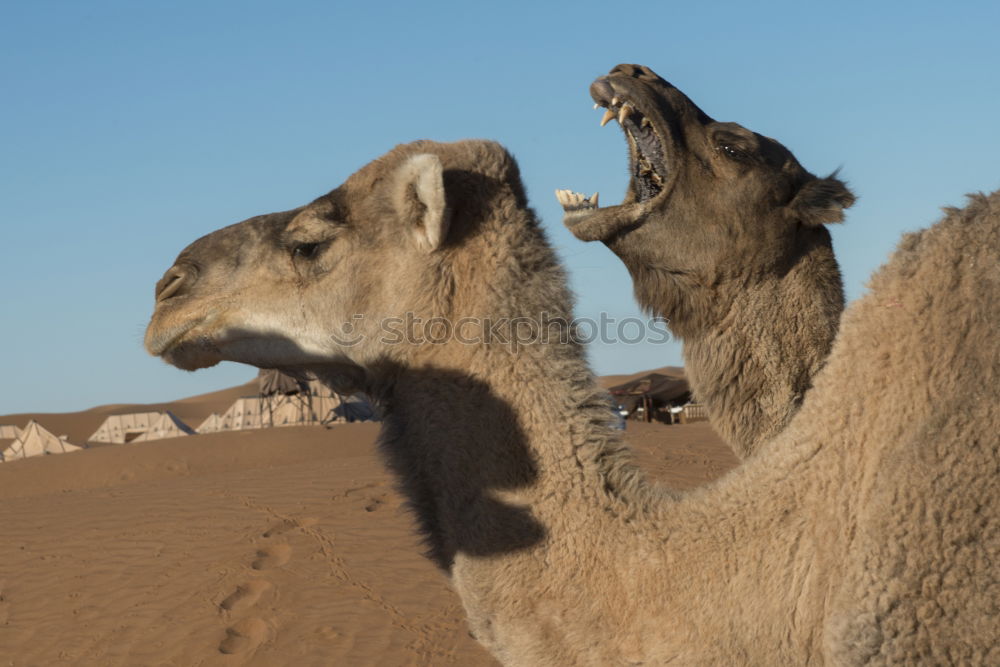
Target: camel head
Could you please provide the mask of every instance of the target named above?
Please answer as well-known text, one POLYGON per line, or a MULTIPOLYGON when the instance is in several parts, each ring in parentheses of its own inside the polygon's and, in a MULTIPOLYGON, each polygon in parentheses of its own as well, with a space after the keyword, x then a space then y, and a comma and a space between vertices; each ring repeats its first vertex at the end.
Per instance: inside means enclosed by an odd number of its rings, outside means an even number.
POLYGON ((642 65, 619 65, 593 83, 589 90, 597 106, 606 109, 601 125, 617 119, 628 142, 630 181, 623 204, 599 209, 596 194, 589 198, 567 190, 556 191, 565 212, 565 224, 582 241, 602 241, 626 264, 632 275, 640 304, 677 324, 705 309, 724 314, 726 303, 720 303, 719 285, 757 280, 761 275, 785 271, 801 246, 830 240, 822 224, 841 221, 843 209, 853 204, 854 196, 837 177, 819 178, 806 171, 783 145, 734 123, 714 121, 678 89, 642 65))
POLYGON ((485 198, 513 179, 520 189, 511 159, 500 146, 487 142, 434 143, 417 142, 399 147, 353 174, 344 184, 301 208, 255 217, 208 234, 184 249, 156 286, 156 307, 144 339, 147 351, 180 368, 194 371, 227 360, 268 368, 309 371, 338 368, 347 373, 412 351, 412 346, 386 344, 384 319, 414 312, 423 317, 446 316, 443 294, 449 294, 448 246, 460 243, 455 237, 484 208, 467 201, 459 211, 458 224, 453 225, 448 189, 463 188, 485 198))

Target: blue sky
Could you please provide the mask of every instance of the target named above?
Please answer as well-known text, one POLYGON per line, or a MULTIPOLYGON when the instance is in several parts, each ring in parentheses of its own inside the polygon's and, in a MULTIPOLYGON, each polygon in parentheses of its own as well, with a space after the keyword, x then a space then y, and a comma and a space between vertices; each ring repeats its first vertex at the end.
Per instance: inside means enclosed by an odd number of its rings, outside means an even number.
MULTIPOLYGON (((601 130, 586 91, 591 80, 622 61, 646 64, 679 87, 715 119, 735 121, 786 144, 813 173, 841 172, 861 199, 833 234, 850 299, 862 294, 865 279, 887 256, 902 233, 934 222, 942 205, 961 205, 964 192, 1000 188, 1000 50, 997 46, 1000 4, 992 2, 691 3, 252 2, 3 2, 0 16, 0 413, 78 410, 102 403, 164 401, 249 380, 254 371, 231 363, 189 375, 144 354, 140 339, 153 306, 153 285, 183 246, 202 234, 252 215, 295 207, 336 186, 355 169, 402 141, 483 137, 500 140, 517 156, 530 198, 572 276, 580 316, 638 316, 626 271, 604 246, 581 244, 564 231, 553 189, 600 190, 604 204, 619 202, 626 184, 626 146, 614 123, 601 130)), ((592 345, 591 360, 599 373, 624 372, 681 361, 677 343, 656 345, 592 345)))

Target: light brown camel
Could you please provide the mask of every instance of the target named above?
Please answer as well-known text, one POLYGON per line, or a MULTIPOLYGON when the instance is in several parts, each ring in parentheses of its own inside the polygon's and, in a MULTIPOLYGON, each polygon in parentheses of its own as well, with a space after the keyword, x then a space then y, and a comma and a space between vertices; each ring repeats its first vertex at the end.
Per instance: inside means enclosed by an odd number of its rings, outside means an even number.
POLYGON ((633 277, 637 299, 643 307, 667 319, 669 328, 683 343, 685 366, 695 396, 707 406, 713 425, 741 457, 747 457, 786 426, 829 353, 844 305, 841 276, 824 223, 837 222, 855 199, 842 182, 833 176, 820 179, 807 172, 782 144, 734 124, 712 120, 684 94, 644 66, 620 65, 589 88, 598 107, 607 107, 602 125, 616 117, 625 134, 630 152, 630 183, 623 205, 597 208, 597 198, 559 190, 557 196, 566 210, 565 223, 580 240, 601 240, 622 259, 633 277))
POLYGON ((498 144, 474 141, 451 144, 420 142, 398 147, 309 205, 226 227, 189 245, 157 286, 157 306, 145 340, 149 351, 182 368, 195 369, 226 360, 312 372, 371 392, 386 410, 381 450, 415 511, 434 561, 446 572, 465 607, 473 633, 502 662, 509 665, 999 663, 1000 507, 997 323, 1000 318, 1000 194, 979 198, 927 232, 908 236, 894 258, 874 279, 872 291, 848 310, 832 353, 800 411, 776 441, 715 484, 684 494, 645 483, 608 422, 610 407, 590 375, 581 347, 556 326, 533 341, 517 328, 547 314, 549 322, 572 315, 565 276, 527 204, 514 161, 498 144))

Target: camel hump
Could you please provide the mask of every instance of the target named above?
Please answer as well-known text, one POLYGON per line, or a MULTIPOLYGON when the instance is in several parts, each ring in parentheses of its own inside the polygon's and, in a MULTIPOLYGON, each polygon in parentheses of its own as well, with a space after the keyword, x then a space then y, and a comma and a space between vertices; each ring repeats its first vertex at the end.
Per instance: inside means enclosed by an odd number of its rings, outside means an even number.
POLYGON ((997 344, 997 324, 1000 320, 1000 190, 990 195, 972 195, 964 209, 948 208, 942 221, 930 228, 905 236, 891 260, 872 278, 870 292, 847 311, 829 363, 800 417, 816 433, 835 424, 859 493, 851 509, 855 538, 846 559, 848 578, 835 600, 826 638, 829 655, 839 664, 858 664, 876 659, 889 662, 982 663, 984 639, 996 634, 995 595, 1000 578, 992 563, 1000 549, 1000 533, 993 529, 1000 509, 1000 489, 995 480, 1000 461, 1000 388, 1000 356, 997 344), (919 633, 897 633, 897 629, 918 621, 919 633))

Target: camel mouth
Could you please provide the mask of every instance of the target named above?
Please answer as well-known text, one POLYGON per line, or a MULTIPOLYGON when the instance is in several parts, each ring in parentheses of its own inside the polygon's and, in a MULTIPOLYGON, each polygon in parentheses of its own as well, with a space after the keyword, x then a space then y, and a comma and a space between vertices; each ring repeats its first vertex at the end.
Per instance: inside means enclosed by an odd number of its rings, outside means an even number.
POLYGON ((145 343, 147 351, 153 356, 161 357, 180 344, 188 333, 203 321, 200 319, 194 319, 177 326, 165 328, 152 325, 148 328, 145 343))
POLYGON ((145 347, 150 354, 161 358, 168 363, 184 370, 195 370, 216 365, 223 359, 218 346, 208 335, 195 331, 200 326, 206 324, 208 318, 202 317, 192 319, 174 326, 163 326, 154 319, 147 330, 145 341, 145 347))
POLYGON ((607 78, 602 77, 592 84, 590 90, 596 108, 607 109, 601 121, 602 127, 612 120, 617 120, 626 136, 629 148, 631 183, 636 203, 642 203, 653 199, 664 191, 669 175, 666 148, 667 144, 645 110, 629 99, 628 93, 617 90, 607 78))
POLYGON ((182 370, 192 371, 215 366, 224 360, 219 348, 207 337, 199 336, 192 339, 187 339, 176 342, 159 355, 166 362, 182 370))

